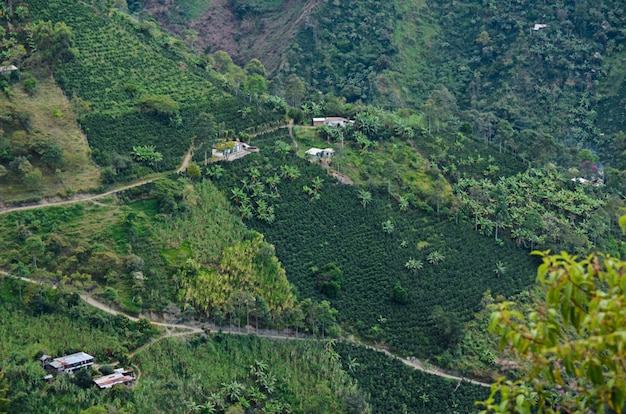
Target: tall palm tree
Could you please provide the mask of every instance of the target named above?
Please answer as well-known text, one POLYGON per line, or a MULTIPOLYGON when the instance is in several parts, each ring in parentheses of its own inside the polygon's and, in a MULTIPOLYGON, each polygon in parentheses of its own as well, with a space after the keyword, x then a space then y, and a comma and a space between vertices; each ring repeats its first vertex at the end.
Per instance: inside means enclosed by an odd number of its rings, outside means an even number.
POLYGON ((441 254, 441 253, 437 251, 432 251, 427 257, 427 261, 431 264, 436 265, 438 264, 445 259, 445 256, 441 254))
POLYGON ((505 272, 506 274, 507 269, 503 262, 502 261, 498 261, 494 270, 496 277, 502 276, 505 272))
POLYGON ((372 200, 372 195, 369 191, 365 190, 359 190, 358 197, 363 207, 365 208, 367 204, 369 204, 372 200))
POLYGON ((237 401, 244 396, 245 390, 245 386, 237 381, 232 381, 226 384, 221 384, 225 389, 226 395, 228 399, 232 402, 236 402, 237 401))
POLYGON ((417 271, 423 268, 423 262, 420 260, 412 258, 410 258, 405 264, 404 266, 413 273, 417 275, 417 271))
POLYGON ((409 202, 407 197, 405 196, 400 196, 399 199, 399 207, 400 211, 407 211, 409 206, 409 202))

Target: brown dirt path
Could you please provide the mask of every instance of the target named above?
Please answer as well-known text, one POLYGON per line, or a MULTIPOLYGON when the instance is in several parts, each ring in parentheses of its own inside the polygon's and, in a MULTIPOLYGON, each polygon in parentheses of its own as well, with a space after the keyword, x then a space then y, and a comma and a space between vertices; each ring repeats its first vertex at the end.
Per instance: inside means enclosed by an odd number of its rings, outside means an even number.
MULTIPOLYGON (((220 327, 208 323, 202 324, 202 328, 198 325, 176 324, 160 322, 148 319, 151 324, 163 328, 168 329, 165 334, 153 340, 134 351, 131 356, 159 341, 169 337, 181 337, 196 334, 205 333, 205 329, 217 332, 220 331, 228 334, 243 335, 254 334, 263 338, 275 340, 314 340, 315 338, 310 336, 306 337, 298 337, 288 334, 278 333, 256 332, 254 328, 241 330, 233 327, 220 327), (177 333, 172 330, 179 330, 177 333)), ((464 382, 483 387, 490 387, 490 384, 480 381, 447 373, 442 370, 421 361, 416 358, 402 358, 395 355, 386 349, 365 344, 351 339, 349 342, 383 353, 402 362, 407 366, 425 373, 456 381, 460 384, 464 382)), ((112 315, 123 315, 133 321, 138 321, 139 319, 125 313, 112 308, 92 297, 86 294, 80 294, 81 299, 90 305, 112 315)), ((19 278, 27 282, 48 286, 50 286, 50 283, 26 278, 19 278)), ((0 269, 0 275, 8 276, 8 272, 0 269)), ((53 284, 52 289, 57 288, 53 284)))
MULTIPOLYGON (((0 202, 0 215, 15 211, 31 210, 53 206, 66 205, 96 200, 110 196, 122 191, 149 183, 164 177, 172 171, 157 173, 143 178, 134 182, 116 187, 103 193, 94 194, 92 193, 79 193, 65 199, 57 198, 48 198, 36 203, 25 205, 4 207, 0 202)), ((193 146, 191 146, 183 158, 181 165, 175 172, 179 173, 186 170, 193 154, 193 146)))
POLYGON ((193 143, 185 155, 181 164, 181 165, 176 172, 179 173, 186 171, 187 168, 192 158, 193 154, 193 143))

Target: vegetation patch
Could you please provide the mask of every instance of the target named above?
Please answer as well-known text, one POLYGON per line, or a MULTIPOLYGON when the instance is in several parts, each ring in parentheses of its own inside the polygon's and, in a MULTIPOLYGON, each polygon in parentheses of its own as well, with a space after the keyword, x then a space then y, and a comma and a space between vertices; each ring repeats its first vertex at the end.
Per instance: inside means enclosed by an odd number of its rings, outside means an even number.
MULTIPOLYGON (((261 154, 223 165, 226 175, 213 181, 225 191, 233 191, 233 200, 237 202, 234 189, 252 181, 263 183, 249 193, 253 213, 248 222, 251 227, 264 233, 267 240, 276 245, 276 253, 286 270, 289 279, 303 296, 329 300, 339 311, 339 319, 361 336, 378 341, 384 341, 403 353, 422 355, 436 355, 457 342, 461 331, 454 328, 469 320, 479 307, 483 292, 489 288, 496 294, 510 295, 529 285, 534 261, 508 240, 500 246, 474 232, 470 223, 455 223, 454 217, 412 209, 403 210, 383 192, 362 190, 337 183, 318 166, 292 156, 281 157, 261 154), (341 269, 343 278, 337 298, 329 298, 320 286, 314 268, 320 269, 331 262, 341 269), (276 174, 282 179, 276 188, 280 197, 261 196, 272 193, 264 181, 276 174), (408 297, 405 305, 393 300, 397 281, 407 291, 408 297), (496 277, 493 270, 497 261, 503 261, 509 270, 503 278, 496 277), (259 215, 259 206, 272 207, 276 218, 271 222, 266 215, 259 215), (412 259, 421 261, 422 267, 416 271, 405 266, 412 259), (266 197, 261 205, 256 197, 266 197), (312 196, 305 186, 320 197, 312 196), (434 312, 438 306, 444 313, 434 312)), ((248 208, 241 204, 239 209, 243 213, 248 208)))
POLYGON ((2 133, 0 140, 0 198, 5 202, 17 202, 35 197, 65 196, 94 189, 99 186, 99 172, 90 157, 90 151, 85 136, 80 129, 70 104, 59 89, 48 79, 40 79, 28 93, 24 92, 25 81, 12 84, 10 98, 5 95, 0 96, 0 107, 3 113, 0 122, 2 133))
POLYGON ((357 383, 362 391, 370 396, 370 401, 373 413, 403 412, 426 413, 462 413, 475 412, 474 402, 482 399, 489 394, 489 388, 479 386, 447 379, 425 373, 405 365, 401 361, 365 347, 342 342, 338 342, 335 349, 341 357, 342 366, 357 383))
POLYGON ((8 412, 37 412, 46 413, 60 410, 70 413, 76 413, 97 404, 113 404, 119 407, 126 405, 126 399, 116 400, 121 396, 116 392, 102 391, 93 386, 91 380, 92 372, 84 369, 72 377, 68 375, 57 376, 49 382, 44 381, 45 372, 37 358, 43 354, 60 356, 82 351, 94 356, 99 364, 117 361, 128 364, 129 352, 148 342, 158 332, 145 320, 135 323, 122 316, 111 316, 82 303, 78 295, 42 287, 6 277, 0 280, 0 316, 3 322, 0 328, 0 372, 4 374, 8 387, 8 412))
POLYGON ((220 333, 206 337, 194 337, 186 343, 176 339, 164 340, 137 354, 136 359, 146 380, 141 382, 135 391, 140 410, 147 411, 160 410, 175 413, 188 413, 191 407, 207 407, 224 412, 240 407, 249 410, 304 412, 311 410, 320 413, 355 412, 361 413, 366 406, 366 398, 342 368, 336 352, 328 345, 321 342, 265 340, 252 336, 224 335, 220 333))

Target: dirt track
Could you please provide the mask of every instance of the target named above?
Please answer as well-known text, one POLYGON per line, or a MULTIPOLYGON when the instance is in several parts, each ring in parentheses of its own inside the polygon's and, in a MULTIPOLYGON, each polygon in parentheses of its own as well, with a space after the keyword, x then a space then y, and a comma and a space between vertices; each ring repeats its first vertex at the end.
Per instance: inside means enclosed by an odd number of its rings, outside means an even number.
MULTIPOLYGON (((258 332, 253 329, 235 330, 235 327, 221 327, 207 323, 202 324, 202 327, 194 325, 166 323, 152 320, 148 321, 153 325, 168 329, 165 334, 134 351, 133 355, 138 352, 163 339, 170 337, 179 337, 202 333, 207 329, 215 332, 220 331, 229 334, 244 335, 253 334, 263 338, 275 340, 316 340, 312 337, 298 337, 286 334, 258 332), (172 332, 172 330, 181 330, 178 332, 172 332)), ((435 367, 428 366, 424 363, 416 358, 407 359, 396 356, 387 350, 381 348, 368 345, 355 341, 350 342, 385 354, 399 360, 409 367, 423 372, 429 374, 456 381, 460 384, 464 382, 484 387, 491 387, 487 383, 447 373, 435 367)), ((99 301, 91 296, 84 294, 80 294, 81 299, 90 305, 112 315, 123 315, 133 321, 137 321, 140 319, 114 309, 99 301)), ((27 282, 49 286, 48 283, 25 278, 19 278, 27 282)), ((9 276, 6 271, 0 269, 0 275, 9 276)))
MULTIPOLYGON (((300 340, 313 339, 313 337, 300 337, 278 333, 272 333, 236 329, 205 323, 201 327, 197 325, 175 324, 149 320, 150 324, 167 329, 165 334, 140 348, 144 349, 154 343, 167 337, 184 336, 202 333, 207 329, 213 331, 222 331, 226 333, 243 335, 252 334, 268 339, 281 340, 300 340), (170 330, 181 330, 174 333, 170 330)), ((45 207, 72 204, 100 199, 128 189, 143 185, 163 177, 169 173, 165 172, 99 194, 78 194, 68 200, 45 200, 36 204, 0 209, 0 214, 16 211, 31 210, 45 207)), ((428 366, 416 358, 406 359, 398 357, 384 349, 363 344, 359 342, 353 342, 359 345, 381 352, 398 359, 406 365, 423 372, 456 381, 469 383, 490 388, 490 384, 446 373, 436 368, 428 366)), ((123 315, 133 321, 137 321, 137 318, 114 309, 86 294, 80 294, 81 299, 90 305, 114 315, 123 315)), ((184 158, 178 171, 182 171, 188 164, 192 154, 192 148, 190 148, 184 158)), ((49 286, 49 283, 26 278, 19 278, 27 282, 49 286)), ((8 276, 7 272, 0 269, 0 275, 8 276)), ((276 127, 275 129, 287 127, 291 130, 292 125, 276 127)), ((56 285, 52 285, 53 290, 56 285)))

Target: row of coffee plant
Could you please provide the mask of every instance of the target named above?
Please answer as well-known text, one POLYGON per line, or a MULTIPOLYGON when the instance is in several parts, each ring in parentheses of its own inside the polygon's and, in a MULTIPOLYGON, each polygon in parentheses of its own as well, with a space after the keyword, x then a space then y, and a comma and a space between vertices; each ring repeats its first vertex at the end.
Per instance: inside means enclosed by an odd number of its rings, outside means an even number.
POLYGON ((223 173, 212 178, 240 207, 241 214, 251 227, 265 234, 267 240, 276 246, 276 253, 301 296, 329 299, 339 311, 339 320, 356 333, 376 341, 384 341, 403 352, 431 356, 455 344, 462 334, 462 324, 470 319, 478 308, 484 292, 489 289, 495 294, 510 295, 531 284, 535 261, 511 242, 497 244, 473 231, 471 224, 417 210, 403 209, 386 194, 380 194, 374 189, 359 189, 338 183, 318 166, 289 154, 274 153, 269 145, 259 153, 221 166, 223 173), (258 197, 271 198, 274 218, 268 221, 257 214, 248 215, 240 200, 243 192, 258 209, 258 197), (340 270, 342 276, 329 279, 323 269, 331 262, 340 270), (267 181, 274 182, 274 177, 281 179, 274 190, 267 181), (336 284, 329 290, 328 281, 336 284))

